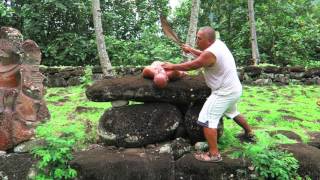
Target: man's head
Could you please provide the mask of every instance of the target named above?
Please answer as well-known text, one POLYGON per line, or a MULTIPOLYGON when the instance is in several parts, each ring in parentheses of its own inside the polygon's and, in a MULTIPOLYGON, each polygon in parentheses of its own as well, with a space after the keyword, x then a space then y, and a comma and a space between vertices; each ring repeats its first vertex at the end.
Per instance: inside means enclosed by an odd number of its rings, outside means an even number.
POLYGON ((214 44, 215 38, 215 30, 212 28, 208 26, 204 26, 206 27, 201 27, 198 32, 196 36, 196 41, 197 45, 200 50, 204 50, 209 47, 213 42, 214 44))

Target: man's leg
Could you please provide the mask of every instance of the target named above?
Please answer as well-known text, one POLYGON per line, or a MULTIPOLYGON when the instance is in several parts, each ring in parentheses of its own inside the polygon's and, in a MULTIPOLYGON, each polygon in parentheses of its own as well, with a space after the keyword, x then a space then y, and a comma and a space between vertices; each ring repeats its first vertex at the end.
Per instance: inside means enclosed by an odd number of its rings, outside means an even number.
POLYGON ((208 143, 209 147, 209 151, 211 155, 215 155, 219 154, 217 143, 217 128, 211 128, 203 127, 203 129, 204 135, 208 143))
POLYGON ((203 129, 204 135, 207 140, 209 147, 209 151, 204 153, 198 153, 194 154, 194 156, 197 160, 209 162, 218 162, 222 161, 222 158, 220 154, 219 153, 217 145, 217 128, 211 128, 203 127, 203 129))
POLYGON ((252 133, 252 130, 248 123, 246 121, 243 115, 240 114, 233 118, 233 119, 236 123, 244 129, 246 135, 248 135, 252 133))
POLYGON ((204 153, 196 154, 194 155, 196 159, 201 160, 199 161, 216 162, 222 161, 221 155, 219 153, 217 142, 217 136, 218 132, 217 127, 220 119, 228 107, 228 104, 223 97, 212 93, 207 100, 203 106, 199 114, 199 117, 197 123, 202 126, 203 126, 203 132, 206 140, 207 140, 209 148, 209 151, 204 153))

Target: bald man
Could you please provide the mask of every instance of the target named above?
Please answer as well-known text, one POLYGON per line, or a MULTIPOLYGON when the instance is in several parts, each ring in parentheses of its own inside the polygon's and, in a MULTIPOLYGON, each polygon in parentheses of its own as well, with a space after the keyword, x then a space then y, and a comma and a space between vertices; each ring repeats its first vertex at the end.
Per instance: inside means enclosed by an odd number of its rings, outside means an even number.
POLYGON ((200 112, 197 123, 203 127, 204 134, 209 146, 209 151, 202 153, 195 153, 194 156, 197 160, 208 162, 218 162, 223 160, 218 150, 217 143, 217 128, 220 118, 225 115, 233 120, 244 129, 246 137, 251 139, 254 138, 254 134, 245 119, 237 110, 236 104, 242 93, 242 86, 238 77, 234 58, 227 46, 220 40, 215 38, 215 32, 213 28, 209 27, 203 27, 199 29, 196 38, 197 38, 196 42, 199 50, 189 47, 191 46, 183 45, 182 48, 186 53, 191 53, 199 56, 194 60, 179 64, 166 63, 161 66, 167 70, 172 70, 187 71, 202 68, 204 69, 204 76, 208 87, 211 88, 211 94, 207 99, 200 112))

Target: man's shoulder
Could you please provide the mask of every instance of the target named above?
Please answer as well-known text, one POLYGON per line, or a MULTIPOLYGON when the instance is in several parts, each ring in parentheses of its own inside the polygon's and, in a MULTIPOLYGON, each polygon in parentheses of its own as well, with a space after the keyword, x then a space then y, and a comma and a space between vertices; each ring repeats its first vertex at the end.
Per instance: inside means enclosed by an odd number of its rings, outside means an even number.
POLYGON ((220 39, 216 39, 205 51, 207 50, 208 51, 218 48, 220 48, 222 44, 223 46, 224 44, 220 39))

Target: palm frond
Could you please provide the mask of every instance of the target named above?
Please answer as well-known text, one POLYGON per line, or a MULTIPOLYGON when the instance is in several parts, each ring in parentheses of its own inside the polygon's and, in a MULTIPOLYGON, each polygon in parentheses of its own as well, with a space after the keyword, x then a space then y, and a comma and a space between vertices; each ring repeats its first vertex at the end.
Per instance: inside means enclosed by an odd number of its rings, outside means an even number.
POLYGON ((175 33, 171 28, 165 17, 162 15, 160 15, 160 20, 162 29, 165 35, 179 45, 182 45, 182 43, 178 37, 175 33))

